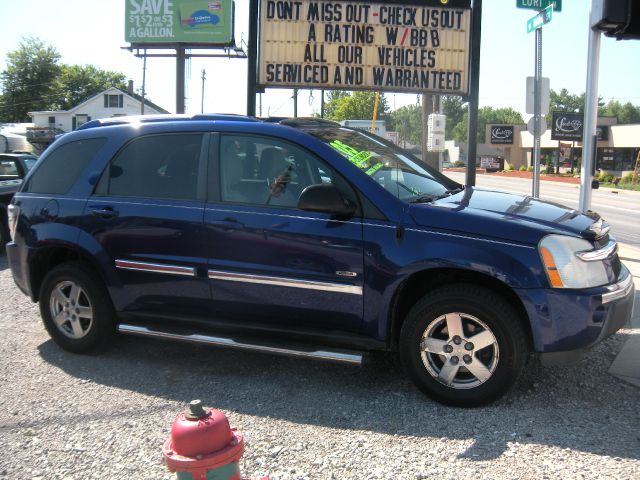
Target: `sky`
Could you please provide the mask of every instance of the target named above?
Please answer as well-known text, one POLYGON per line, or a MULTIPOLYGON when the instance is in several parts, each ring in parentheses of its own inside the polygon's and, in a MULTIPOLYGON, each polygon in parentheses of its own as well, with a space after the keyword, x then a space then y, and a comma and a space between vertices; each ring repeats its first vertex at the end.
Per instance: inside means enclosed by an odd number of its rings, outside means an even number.
MULTIPOLYGON (((54 2, 47 0, 0 0, 0 70, 5 70, 7 53, 17 48, 22 37, 35 36, 56 48, 62 56, 61 63, 82 65, 91 64, 103 69, 123 72, 138 87, 142 85, 143 61, 124 48, 125 0, 66 0, 54 2)), ((534 75, 535 35, 526 31, 526 22, 536 11, 516 8, 516 0, 483 0, 480 86, 480 106, 510 107, 522 113, 525 120, 531 115, 525 114, 525 77, 534 75)), ((550 78, 551 88, 557 91, 565 87, 570 93, 580 94, 586 90, 589 0, 563 0, 561 12, 554 12, 552 21, 543 27, 542 75, 550 78)), ((192 58, 187 66, 187 113, 201 113, 202 69, 206 70, 204 112, 246 114, 246 89, 247 61, 243 59, 213 58, 192 58)), ((620 41, 602 36, 599 75, 599 94, 606 102, 612 99, 640 105, 640 40, 620 41)), ((175 59, 150 57, 147 61, 146 86, 147 98, 169 111, 175 112, 175 59)), ((268 89, 257 102, 258 115, 293 116, 292 91, 287 89, 268 89)), ((235 34, 237 46, 247 41, 249 0, 236 0, 235 34)), ((306 116, 320 111, 320 90, 301 90, 298 99, 298 116, 306 116)), ((419 95, 385 93, 390 109, 418 103, 419 95)))

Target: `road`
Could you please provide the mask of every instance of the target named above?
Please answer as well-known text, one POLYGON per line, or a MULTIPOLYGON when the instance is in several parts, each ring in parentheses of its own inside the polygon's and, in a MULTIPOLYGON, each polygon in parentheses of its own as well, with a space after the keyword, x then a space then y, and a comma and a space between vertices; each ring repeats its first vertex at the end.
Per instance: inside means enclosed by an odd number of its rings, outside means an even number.
MULTIPOLYGON (((612 227, 612 234, 619 242, 640 247, 640 192, 603 188, 593 191, 592 205, 591 209, 599 213, 612 227)), ((579 186, 550 181, 541 181, 540 190, 540 199, 565 205, 577 209, 579 204, 579 186)), ((478 187, 517 193, 531 196, 531 180, 511 177, 478 174, 476 182, 478 187)), ((464 183, 465 173, 453 172, 445 172, 445 174, 457 182, 464 183)))

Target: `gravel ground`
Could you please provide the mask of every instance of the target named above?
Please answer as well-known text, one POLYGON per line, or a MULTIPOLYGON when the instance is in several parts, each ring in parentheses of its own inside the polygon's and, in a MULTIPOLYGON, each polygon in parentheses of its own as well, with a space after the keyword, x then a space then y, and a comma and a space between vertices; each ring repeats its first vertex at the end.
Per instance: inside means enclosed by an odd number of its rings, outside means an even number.
POLYGON ((596 348, 579 364, 561 369, 545 369, 533 361, 521 382, 509 395, 490 407, 468 410, 444 407, 422 396, 407 380, 392 357, 381 357, 367 367, 360 368, 135 338, 118 338, 113 347, 98 355, 75 355, 60 350, 48 337, 40 322, 37 308, 14 286, 5 255, 0 255, 0 329, 5 339, 0 345, 1 374, 0 385, 0 479, 68 479, 102 478, 171 479, 160 453, 174 417, 193 398, 222 410, 245 435, 246 452, 240 463, 243 476, 270 475, 271 479, 332 479, 587 478, 640 479, 640 390, 609 375, 606 371, 631 331, 619 333, 596 348))

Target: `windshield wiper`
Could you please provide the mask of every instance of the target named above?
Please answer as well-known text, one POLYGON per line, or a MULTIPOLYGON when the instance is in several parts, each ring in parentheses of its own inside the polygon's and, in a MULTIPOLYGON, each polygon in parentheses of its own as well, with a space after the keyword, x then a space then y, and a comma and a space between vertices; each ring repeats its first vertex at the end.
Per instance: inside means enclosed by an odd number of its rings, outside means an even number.
POLYGON ((429 203, 443 197, 436 195, 432 195, 426 194, 416 197, 417 198, 411 200, 411 203, 429 203))
POLYGON ((457 187, 459 188, 452 189, 438 195, 428 194, 421 195, 412 200, 411 199, 411 203, 429 203, 455 194, 463 191, 464 187, 457 187))

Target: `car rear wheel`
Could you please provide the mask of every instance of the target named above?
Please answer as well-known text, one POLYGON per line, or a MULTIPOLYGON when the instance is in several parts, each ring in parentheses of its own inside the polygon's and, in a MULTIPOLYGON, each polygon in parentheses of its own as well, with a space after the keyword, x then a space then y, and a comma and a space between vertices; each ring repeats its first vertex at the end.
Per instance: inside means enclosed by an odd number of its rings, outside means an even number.
POLYGON ((87 352, 106 343, 114 332, 114 312, 109 298, 103 286, 94 279, 95 274, 82 263, 73 262, 60 265, 51 271, 44 279, 39 298, 41 315, 44 324, 51 337, 58 345, 67 350, 75 352, 87 352))
POLYGON ((472 285, 453 285, 440 288, 422 298, 410 311, 402 327, 399 346, 401 360, 410 377, 422 391, 439 402, 457 406, 477 406, 492 402, 509 390, 522 370, 528 353, 526 336, 518 315, 511 305, 493 291, 472 285))

